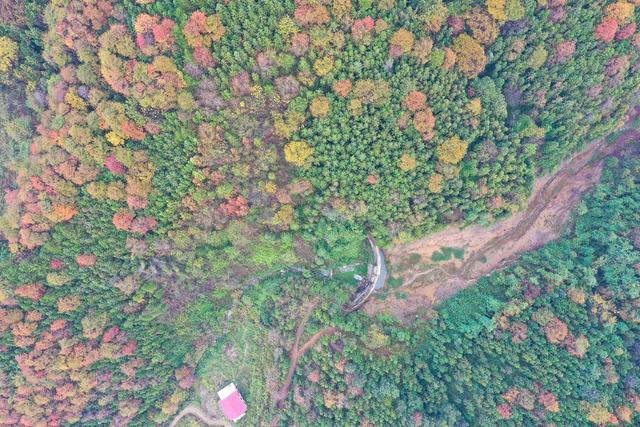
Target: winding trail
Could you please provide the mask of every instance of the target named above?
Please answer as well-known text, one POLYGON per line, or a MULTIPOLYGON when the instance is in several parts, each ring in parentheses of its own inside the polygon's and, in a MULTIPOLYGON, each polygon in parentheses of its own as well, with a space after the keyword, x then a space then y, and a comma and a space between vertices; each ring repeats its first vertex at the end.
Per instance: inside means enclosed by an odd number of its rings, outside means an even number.
POLYGON ((277 406, 281 407, 288 394, 289 389, 298 363, 299 358, 303 356, 307 351, 314 347, 323 336, 331 335, 337 331, 337 328, 332 326, 319 331, 310 338, 300 349, 296 349, 295 353, 291 357, 291 365, 285 381, 278 394, 278 399, 277 406))
POLYGON ((564 163, 554 174, 537 179, 526 209, 486 227, 476 225, 462 229, 458 226, 451 226, 442 231, 412 242, 395 246, 385 252, 395 276, 403 279, 403 283, 399 289, 404 295, 399 299, 391 292, 385 300, 371 299, 363 308, 370 314, 385 312, 400 318, 406 318, 422 308, 430 307, 475 282, 481 277, 508 266, 522 253, 536 249, 558 237, 571 219, 573 209, 577 206, 584 194, 594 188, 599 181, 606 158, 637 146, 640 139, 640 131, 626 128, 614 143, 608 144, 603 140, 591 144, 586 150, 575 155, 564 163), (445 247, 464 248, 464 258, 460 261, 455 259, 435 264, 431 260, 432 254, 445 247))
POLYGON ((169 427, 175 427, 182 418, 188 415, 194 416, 206 425, 211 426, 219 426, 230 427, 233 425, 226 421, 212 416, 208 414, 202 409, 198 406, 194 404, 190 404, 181 411, 176 416, 171 423, 169 427))
MULTIPOLYGON (((537 179, 526 209, 487 227, 475 225, 463 229, 458 226, 451 226, 440 232, 406 244, 397 245, 386 251, 387 257, 397 277, 404 279, 400 289, 407 297, 399 298, 391 294, 384 300, 370 299, 363 308, 370 314, 385 312, 404 319, 421 309, 432 306, 477 281, 480 277, 509 266, 520 254, 540 247, 558 237, 571 218, 572 212, 584 195, 598 184, 606 157, 619 154, 630 147, 638 148, 640 140, 640 130, 626 129, 614 143, 608 144, 603 140, 593 143, 584 151, 575 155, 564 163, 555 174, 537 179), (434 265, 430 260, 432 255, 444 247, 463 247, 466 253, 462 260, 452 260, 434 265), (418 263, 411 260, 417 254, 422 261, 418 263)), ((300 342, 308 322, 319 301, 308 303, 304 314, 298 324, 294 343, 289 353, 291 363, 285 381, 276 394, 275 407, 283 408, 300 358, 318 343, 322 337, 334 334, 338 331, 336 327, 328 327, 317 332, 300 347, 300 342)), ((175 427, 182 418, 188 415, 195 416, 206 425, 232 427, 230 423, 207 413, 197 405, 189 404, 171 422, 170 427, 175 427)), ((269 424, 275 427, 281 418, 277 414, 269 424)))
POLYGON ((299 358, 303 356, 306 352, 316 345, 319 340, 324 336, 333 334, 337 331, 337 327, 328 327, 317 332, 301 347, 299 347, 300 341, 307 323, 313 311, 319 303, 316 301, 311 303, 305 314, 300 321, 297 328, 295 341, 289 353, 291 362, 291 364, 285 381, 276 395, 276 405, 278 408, 282 408, 289 391, 299 358))

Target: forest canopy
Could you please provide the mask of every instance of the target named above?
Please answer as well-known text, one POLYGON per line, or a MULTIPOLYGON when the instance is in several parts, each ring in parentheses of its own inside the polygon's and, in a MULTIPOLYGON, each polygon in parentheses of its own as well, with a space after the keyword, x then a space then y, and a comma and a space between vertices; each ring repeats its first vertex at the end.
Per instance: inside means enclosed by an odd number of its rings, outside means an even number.
POLYGON ((550 172, 588 144, 622 129, 640 90, 640 2, 634 0, 204 0, 4 0, 0 6, 0 416, 0 425, 164 425, 205 387, 213 394, 235 353, 234 338, 258 350, 244 373, 257 376, 253 386, 239 380, 257 424, 271 422, 275 386, 256 373, 284 378, 284 358, 301 306, 320 298, 310 328, 335 327, 342 344, 324 336, 318 349, 300 360, 279 424, 449 425, 630 423, 640 403, 637 387, 638 182, 638 164, 631 158, 612 162, 599 190, 581 208, 574 233, 442 305, 435 319, 408 327, 386 317, 346 316, 338 309, 354 288, 339 268, 362 268, 367 258, 367 234, 383 246, 416 238, 450 225, 487 224, 522 209, 537 177, 550 172), (565 379, 553 385, 548 379, 564 371, 565 379), (384 348, 389 358, 373 357, 384 348))

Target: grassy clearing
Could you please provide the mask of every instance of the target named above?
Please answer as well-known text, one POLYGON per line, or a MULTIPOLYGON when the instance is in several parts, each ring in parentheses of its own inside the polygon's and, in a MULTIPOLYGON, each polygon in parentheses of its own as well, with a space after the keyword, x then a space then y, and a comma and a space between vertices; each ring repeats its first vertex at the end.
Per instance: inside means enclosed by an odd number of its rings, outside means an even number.
POLYGON ((234 382, 242 393, 248 407, 246 418, 239 423, 250 421, 255 424, 266 423, 271 419, 273 411, 267 387, 277 348, 268 341, 269 330, 262 325, 255 311, 243 306, 235 312, 228 328, 231 332, 218 340, 215 345, 209 348, 204 355, 197 369, 197 374, 200 384, 214 395, 221 388, 230 382, 234 382))
POLYGON ((181 313, 175 319, 178 333, 194 341, 201 335, 202 331, 221 331, 224 316, 231 306, 231 297, 227 289, 217 289, 207 294, 200 296, 185 307, 181 313))
POLYGON ((356 274, 366 278, 368 267, 366 263, 362 263, 354 268, 354 270, 349 272, 341 272, 336 270, 332 278, 354 286, 355 286, 359 283, 352 277, 356 274))

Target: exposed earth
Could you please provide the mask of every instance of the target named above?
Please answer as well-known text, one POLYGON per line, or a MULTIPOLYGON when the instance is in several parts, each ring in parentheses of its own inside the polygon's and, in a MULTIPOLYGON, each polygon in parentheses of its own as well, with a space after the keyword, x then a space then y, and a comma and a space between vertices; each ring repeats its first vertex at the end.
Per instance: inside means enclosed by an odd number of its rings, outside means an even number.
POLYGON ((175 417, 169 427, 174 427, 180 422, 182 418, 188 415, 191 415, 195 417, 203 423, 208 426, 217 426, 230 427, 231 425, 230 423, 224 420, 210 415, 194 403, 186 407, 175 417))
POLYGON ((412 242, 394 246, 385 251, 390 268, 390 275, 403 281, 397 289, 388 291, 386 298, 371 298, 364 308, 368 314, 387 313, 402 319, 406 319, 422 309, 428 309, 475 282, 481 277, 507 266, 522 253, 536 249, 557 238, 571 219, 573 211, 580 201, 581 197, 598 183, 607 156, 615 155, 627 148, 635 147, 640 139, 640 130, 624 130, 613 144, 602 140, 592 144, 584 151, 577 154, 564 163, 555 173, 536 180, 531 197, 525 209, 488 226, 475 225, 470 227, 450 226, 442 231, 412 242), (432 256, 445 248, 457 248, 459 254, 464 250, 463 255, 439 262, 433 261, 432 256))

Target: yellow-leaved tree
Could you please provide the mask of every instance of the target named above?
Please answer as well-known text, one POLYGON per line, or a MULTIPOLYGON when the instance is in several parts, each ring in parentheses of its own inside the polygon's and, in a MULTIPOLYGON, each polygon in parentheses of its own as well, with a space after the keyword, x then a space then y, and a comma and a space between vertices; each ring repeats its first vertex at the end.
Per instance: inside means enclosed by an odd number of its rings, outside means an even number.
POLYGON ((445 163, 452 164, 456 164, 460 162, 464 157, 467 151, 468 143, 462 140, 459 136, 454 136, 449 139, 443 143, 438 146, 437 151, 438 159, 445 163))
POLYGON ((285 156, 285 160, 298 166, 303 166, 307 160, 313 155, 314 149, 308 145, 305 141, 292 141, 285 146, 284 151, 285 156))
POLYGON ((406 171, 410 171, 416 168, 417 166, 417 161, 414 157, 410 155, 405 153, 400 158, 398 162, 398 165, 401 170, 406 171))
POLYGON ((440 193, 442 192, 443 180, 443 175, 439 174, 440 173, 435 173, 429 178, 427 186, 430 192, 436 193, 440 193))
POLYGON ((470 77, 474 77, 484 70, 487 63, 487 59, 482 45, 474 38, 466 34, 461 34, 454 40, 452 48, 455 53, 456 53, 458 66, 463 73, 470 77))
POLYGON ((400 49, 401 53, 406 54, 410 52, 413 47, 414 41, 414 36, 411 32, 404 28, 401 28, 392 35, 390 40, 390 44, 396 46, 400 49))
POLYGON ((14 63, 17 56, 17 51, 18 47, 17 43, 10 38, 3 35, 0 39, 0 75, 8 72, 10 68, 14 63))
POLYGON ((525 9, 520 0, 487 0, 487 10, 496 20, 501 21, 515 20, 522 19, 525 13, 525 9))
POLYGON ((316 96, 312 101, 309 108, 311 115, 315 118, 322 118, 327 117, 330 111, 331 106, 328 98, 324 96, 316 96))

